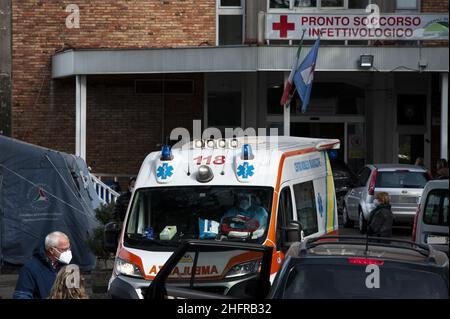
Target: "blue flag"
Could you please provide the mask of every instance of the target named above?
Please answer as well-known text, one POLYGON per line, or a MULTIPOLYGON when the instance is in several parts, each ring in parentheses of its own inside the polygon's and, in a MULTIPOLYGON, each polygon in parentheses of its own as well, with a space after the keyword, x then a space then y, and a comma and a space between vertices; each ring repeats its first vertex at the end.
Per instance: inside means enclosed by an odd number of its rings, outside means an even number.
POLYGON ((314 77, 314 73, 318 52, 320 44, 320 38, 318 38, 312 48, 298 68, 294 76, 294 82, 298 93, 302 101, 302 113, 305 113, 308 106, 314 77))

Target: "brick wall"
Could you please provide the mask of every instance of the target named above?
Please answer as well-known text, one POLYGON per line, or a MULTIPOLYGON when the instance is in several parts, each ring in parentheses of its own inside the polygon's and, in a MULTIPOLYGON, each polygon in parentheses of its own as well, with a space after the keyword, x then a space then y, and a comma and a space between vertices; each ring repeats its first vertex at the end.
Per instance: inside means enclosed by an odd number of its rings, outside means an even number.
POLYGON ((448 1, 442 0, 422 0, 421 3, 421 8, 422 12, 436 12, 434 13, 440 12, 444 13, 448 12, 448 1))
MULTIPOLYGON (((68 48, 141 48, 186 47, 215 43, 215 2, 208 0, 133 0, 117 0, 113 1, 95 0, 52 1, 36 0, 13 1, 12 108, 12 136, 29 142, 63 151, 73 153, 75 148, 75 79, 51 80, 51 58, 56 51, 68 48), (66 5, 76 3, 80 9, 80 29, 66 29, 66 5)), ((161 102, 147 97, 135 97, 129 89, 113 83, 111 89, 100 85, 89 87, 92 80, 88 78, 88 143, 87 147, 88 161, 94 161, 93 170, 115 173, 134 173, 138 165, 133 154, 137 152, 141 162, 146 147, 161 139, 161 102), (129 142, 116 144, 119 135, 123 137, 138 136, 140 146, 129 142), (99 163, 106 153, 114 153, 111 164, 99 163), (118 134, 109 131, 116 126, 118 134), (117 166, 128 161, 130 165, 117 166), (127 109, 134 112, 127 113, 127 109)), ((192 116, 201 117, 202 107, 198 97, 203 95, 202 91, 191 105, 179 98, 166 98, 165 105, 169 108, 172 104, 182 110, 166 121, 173 126, 184 125, 192 116)), ((199 76, 194 76, 195 81, 203 84, 199 76)))

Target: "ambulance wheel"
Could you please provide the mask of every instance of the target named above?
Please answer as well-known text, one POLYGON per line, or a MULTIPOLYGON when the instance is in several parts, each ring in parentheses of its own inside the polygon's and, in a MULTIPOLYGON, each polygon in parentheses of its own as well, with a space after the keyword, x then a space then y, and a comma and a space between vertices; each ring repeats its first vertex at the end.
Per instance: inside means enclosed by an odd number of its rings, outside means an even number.
POLYGON ((364 217, 364 215, 361 209, 359 211, 359 229, 361 234, 365 234, 367 231, 367 223, 364 217))
POLYGON ((352 228, 354 225, 354 221, 353 221, 349 218, 348 213, 346 206, 344 206, 343 209, 343 214, 342 212, 343 220, 343 227, 346 228, 352 228))

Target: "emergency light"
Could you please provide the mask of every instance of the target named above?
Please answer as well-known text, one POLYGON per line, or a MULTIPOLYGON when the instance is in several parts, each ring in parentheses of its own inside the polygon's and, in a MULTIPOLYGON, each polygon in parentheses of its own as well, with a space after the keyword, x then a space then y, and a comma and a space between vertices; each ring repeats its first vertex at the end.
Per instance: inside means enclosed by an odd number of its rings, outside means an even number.
POLYGON ((242 159, 245 160, 250 160, 254 158, 251 147, 249 144, 245 144, 243 145, 242 154, 242 159))
POLYGON ((172 153, 170 145, 165 145, 162 147, 161 156, 160 160, 163 161, 169 161, 173 159, 172 153))

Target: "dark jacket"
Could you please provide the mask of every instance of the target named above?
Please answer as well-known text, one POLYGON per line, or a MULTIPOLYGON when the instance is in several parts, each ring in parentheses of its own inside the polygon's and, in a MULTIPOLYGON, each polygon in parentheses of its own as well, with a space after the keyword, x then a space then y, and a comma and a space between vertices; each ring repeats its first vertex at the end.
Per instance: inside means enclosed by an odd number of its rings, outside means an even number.
POLYGON ((378 205, 370 214, 368 224, 368 234, 371 235, 381 237, 392 237, 393 214, 391 210, 391 205, 378 205))
POLYGON ((125 217, 129 202, 132 194, 129 190, 118 197, 115 205, 113 210, 112 217, 113 220, 119 222, 123 222, 125 217))
POLYGON ((56 269, 53 269, 50 259, 46 256, 44 246, 43 244, 35 253, 31 259, 21 268, 14 293, 13 298, 16 299, 46 299, 49 295, 56 278, 60 265, 57 265, 56 269))

